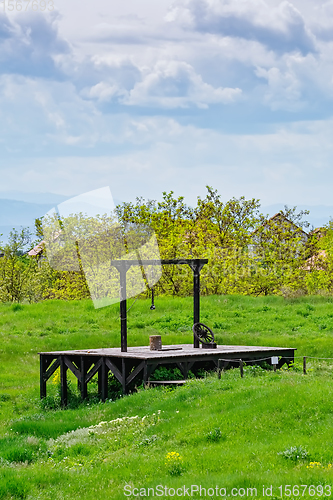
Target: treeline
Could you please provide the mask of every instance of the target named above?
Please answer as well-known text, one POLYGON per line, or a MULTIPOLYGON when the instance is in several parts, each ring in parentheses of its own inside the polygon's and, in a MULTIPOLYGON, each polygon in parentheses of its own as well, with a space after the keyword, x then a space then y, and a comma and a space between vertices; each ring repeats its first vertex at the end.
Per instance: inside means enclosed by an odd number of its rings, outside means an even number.
MULTIPOLYGON (((196 207, 189 207, 182 197, 175 198, 173 192, 164 193, 160 202, 138 198, 135 203, 124 203, 116 207, 116 214, 121 225, 149 225, 155 232, 162 259, 179 258, 206 258, 210 260, 201 271, 201 291, 202 295, 215 294, 244 294, 257 295, 280 294, 287 296, 317 293, 333 293, 333 227, 331 223, 317 231, 309 231, 309 223, 305 220, 309 212, 286 207, 276 216, 270 219, 261 213, 259 199, 234 198, 224 203, 217 191, 207 185, 207 193, 205 198, 198 197, 196 207)), ((0 301, 36 301, 52 298, 71 300, 89 297, 89 292, 83 271, 61 271, 52 269, 46 259, 32 258, 24 254, 24 249, 42 240, 41 220, 36 220, 36 240, 34 242, 27 230, 12 233, 8 244, 1 247, 3 255, 0 259, 0 301)), ((192 293, 192 271, 186 266, 163 266, 163 275, 155 287, 156 294, 177 295, 188 295, 192 293)), ((142 294, 148 296, 149 288, 142 294)))

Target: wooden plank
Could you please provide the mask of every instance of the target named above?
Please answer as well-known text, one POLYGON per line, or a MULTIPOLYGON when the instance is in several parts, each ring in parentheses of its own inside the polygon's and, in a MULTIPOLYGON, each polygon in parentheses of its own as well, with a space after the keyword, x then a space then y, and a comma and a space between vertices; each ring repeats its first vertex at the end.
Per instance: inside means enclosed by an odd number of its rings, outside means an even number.
POLYGON ((44 380, 46 381, 50 378, 60 365, 60 358, 57 358, 53 364, 44 372, 44 380))
POLYGON ((79 381, 81 381, 81 374, 80 370, 78 370, 67 356, 64 356, 64 362, 68 368, 69 368, 79 381))
POLYGON ((102 365, 102 359, 104 358, 100 358, 86 375, 85 379, 86 383, 88 383, 98 371, 102 365))
POLYGON ((183 385, 188 382, 187 378, 186 380, 177 380, 159 381, 154 381, 150 380, 148 384, 151 385, 183 385))
POLYGON ((115 376, 120 383, 122 383, 122 375, 121 373, 111 360, 108 358, 106 358, 105 361, 106 366, 108 367, 115 376))
POLYGON ((188 371, 187 362, 185 361, 177 363, 176 363, 180 370, 185 380, 186 378, 187 380, 188 371))
POLYGON ((144 369, 144 361, 142 361, 127 378, 126 381, 126 383, 127 385, 131 383, 140 372, 141 371, 144 369))
POLYGON ((190 371, 194 365, 195 363, 195 361, 191 361, 189 362, 188 363, 188 371, 190 371))
POLYGON ((257 357, 270 357, 273 355, 283 355, 292 357, 296 349, 273 347, 251 346, 219 346, 213 350, 206 350, 194 348, 189 344, 174 346, 164 346, 165 349, 178 348, 174 351, 150 351, 149 346, 142 346, 133 348, 129 347, 127 352, 122 352, 117 348, 88 350, 66 351, 62 351, 47 353, 39 353, 45 355, 49 354, 53 356, 60 355, 67 355, 71 354, 75 355, 96 356, 114 357, 116 359, 122 358, 143 359, 166 359, 186 357, 190 356, 192 357, 201 356, 208 359, 212 356, 216 356, 221 358, 225 355, 229 357, 232 356, 239 359, 245 357, 243 355, 257 357))

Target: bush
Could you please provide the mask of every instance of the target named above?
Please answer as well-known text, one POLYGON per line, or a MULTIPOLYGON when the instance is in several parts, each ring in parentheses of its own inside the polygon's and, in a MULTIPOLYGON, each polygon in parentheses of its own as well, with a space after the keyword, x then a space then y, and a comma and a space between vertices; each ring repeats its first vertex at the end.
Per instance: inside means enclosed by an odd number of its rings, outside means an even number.
POLYGON ((306 449, 301 446, 294 446, 289 448, 282 452, 278 453, 280 455, 289 460, 296 462, 300 460, 304 460, 309 457, 307 456, 309 455, 306 449))

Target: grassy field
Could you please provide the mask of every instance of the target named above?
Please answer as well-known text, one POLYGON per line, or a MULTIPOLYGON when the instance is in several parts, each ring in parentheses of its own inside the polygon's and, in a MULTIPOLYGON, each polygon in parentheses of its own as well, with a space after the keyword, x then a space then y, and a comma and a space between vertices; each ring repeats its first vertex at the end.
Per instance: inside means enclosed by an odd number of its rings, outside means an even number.
MULTIPOLYGON (((302 355, 333 359, 333 306, 331 298, 308 297, 287 301, 279 297, 202 297, 200 320, 212 327, 220 344, 266 345, 297 348, 297 360, 292 370, 267 371, 246 366, 244 379, 240 378, 238 370, 229 370, 218 380, 215 373, 174 390, 159 388, 139 391, 121 399, 98 403, 94 397, 97 384, 91 384, 89 400, 79 405, 74 393, 72 407, 65 410, 57 408, 58 387, 56 383, 49 382, 50 399, 42 404, 39 400, 39 351, 78 348, 114 347, 120 345, 119 305, 95 311, 90 301, 74 302, 51 301, 34 305, 0 304, 0 422, 0 499, 112 499, 146 497, 222 498, 226 497, 287 498, 329 498, 333 490, 333 360, 308 359, 308 376, 302 376, 300 365, 302 355)), ((150 334, 161 333, 163 344, 192 342, 192 298, 157 298, 155 311, 150 311, 148 301, 136 301, 129 313, 128 330, 128 345, 147 345, 150 334)))

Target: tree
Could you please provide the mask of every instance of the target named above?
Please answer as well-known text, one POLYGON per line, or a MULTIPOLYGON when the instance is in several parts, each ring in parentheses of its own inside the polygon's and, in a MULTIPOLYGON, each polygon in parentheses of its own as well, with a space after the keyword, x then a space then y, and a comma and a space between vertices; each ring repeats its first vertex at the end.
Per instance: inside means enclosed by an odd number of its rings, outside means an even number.
POLYGON ((2 252, 4 255, 0 260, 0 300, 3 301, 18 302, 23 301, 31 273, 31 263, 25 253, 25 251, 31 242, 31 233, 27 228, 23 228, 20 232, 13 229, 10 233, 8 243, 1 248, 2 252))
POLYGON ((305 272, 304 263, 308 255, 308 235, 303 228, 308 227, 309 223, 301 219, 310 212, 306 211, 296 212, 296 206, 289 210, 286 206, 284 210, 267 220, 266 220, 252 233, 251 252, 251 268, 248 279, 249 292, 255 295, 265 294, 264 295, 280 293, 283 286, 294 290, 304 288, 304 284, 305 272))
POLYGON ((209 264, 204 268, 202 282, 205 293, 223 294, 228 293, 246 293, 246 286, 244 290, 244 280, 248 267, 248 247, 251 241, 251 233, 263 220, 263 216, 259 213, 260 201, 254 198, 247 200, 243 197, 233 199, 223 203, 220 194, 210 186, 206 186, 208 192, 205 199, 198 198, 197 206, 195 210, 195 231, 201 254, 209 259, 209 264))

